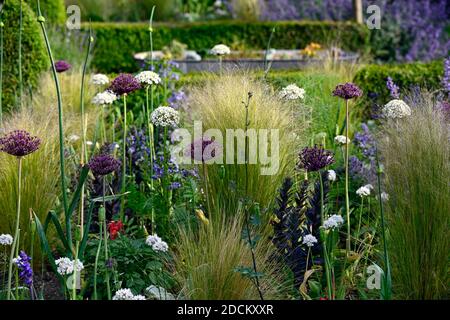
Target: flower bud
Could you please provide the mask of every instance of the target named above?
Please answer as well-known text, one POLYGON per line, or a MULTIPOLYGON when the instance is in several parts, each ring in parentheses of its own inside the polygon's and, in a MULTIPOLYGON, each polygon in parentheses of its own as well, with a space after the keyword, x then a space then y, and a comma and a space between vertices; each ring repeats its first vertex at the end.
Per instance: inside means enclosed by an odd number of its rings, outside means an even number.
POLYGON ((45 19, 43 16, 38 16, 37 21, 41 23, 45 23, 46 20, 45 19))
POLYGON ((105 221, 106 215, 105 209, 102 205, 99 209, 98 214, 98 218, 100 223, 101 222, 105 221))

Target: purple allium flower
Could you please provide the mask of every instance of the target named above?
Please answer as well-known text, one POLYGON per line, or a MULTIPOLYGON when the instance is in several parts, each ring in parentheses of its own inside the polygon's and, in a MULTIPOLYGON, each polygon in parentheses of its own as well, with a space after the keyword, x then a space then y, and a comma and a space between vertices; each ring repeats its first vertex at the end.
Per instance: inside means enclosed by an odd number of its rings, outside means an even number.
POLYGON ((38 149, 40 145, 41 141, 38 137, 32 136, 27 131, 21 130, 16 130, 9 133, 0 139, 0 150, 14 156, 18 157, 22 157, 32 153, 38 149))
POLYGON ((387 78, 386 86, 390 92, 390 96, 395 99, 398 99, 400 96, 399 91, 399 87, 394 83, 392 78, 390 77, 387 78))
POLYGON ((338 84, 333 92, 333 96, 336 96, 347 100, 355 98, 362 96, 363 92, 362 91, 358 86, 353 83, 347 83, 343 84, 338 84))
POLYGON ((116 95, 121 95, 128 94, 141 88, 141 86, 139 82, 133 75, 124 73, 121 73, 113 80, 109 88, 109 90, 113 91, 116 95))
POLYGON ((444 74, 442 80, 442 84, 443 88, 446 92, 450 94, 450 58, 448 58, 444 60, 444 74))
POLYGON ((63 60, 58 60, 60 61, 55 62, 55 68, 58 73, 62 73, 68 70, 72 67, 67 61, 63 60))
POLYGON ((19 276, 22 281, 30 288, 33 284, 33 271, 30 263, 31 259, 24 251, 21 251, 18 257, 13 260, 14 264, 15 263, 19 270, 19 276))
POLYGON ((96 176, 104 176, 118 170, 120 168, 121 162, 121 161, 116 159, 112 156, 108 154, 100 154, 102 155, 94 156, 89 162, 89 167, 93 172, 96 176))
POLYGON ((192 142, 185 152, 185 155, 195 160, 203 162, 213 159, 221 153, 221 147, 218 143, 211 139, 207 137, 203 137, 192 142))
POLYGON ((318 171, 335 162, 332 152, 324 149, 320 146, 315 145, 314 147, 305 147, 299 154, 299 159, 298 168, 307 170, 308 172, 318 171))

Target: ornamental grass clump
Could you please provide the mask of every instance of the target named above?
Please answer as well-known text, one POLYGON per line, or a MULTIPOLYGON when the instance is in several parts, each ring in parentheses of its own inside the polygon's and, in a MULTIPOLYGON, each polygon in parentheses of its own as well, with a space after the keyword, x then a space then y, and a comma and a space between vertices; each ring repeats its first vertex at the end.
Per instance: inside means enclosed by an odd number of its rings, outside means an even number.
POLYGON ((384 136, 380 144, 380 155, 384 165, 385 187, 390 199, 385 201, 388 247, 392 270, 393 297, 400 299, 439 299, 448 298, 448 254, 450 250, 450 239, 447 234, 450 221, 450 191, 449 187, 450 165, 450 151, 449 128, 441 113, 435 110, 431 99, 415 107, 410 116, 394 121, 386 121, 382 129, 384 136))

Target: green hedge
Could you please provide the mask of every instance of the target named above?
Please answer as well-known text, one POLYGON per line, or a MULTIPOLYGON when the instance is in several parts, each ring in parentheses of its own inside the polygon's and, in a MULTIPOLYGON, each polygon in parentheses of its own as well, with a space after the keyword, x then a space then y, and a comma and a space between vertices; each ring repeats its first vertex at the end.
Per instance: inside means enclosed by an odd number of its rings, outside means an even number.
MULTIPOLYGON (((66 13, 66 9, 64 0, 40 0, 40 5, 42 14, 46 19, 50 23, 60 24, 64 24, 67 18, 66 13)), ((31 1, 30 6, 36 11, 36 1, 31 1)))
MULTIPOLYGON (((4 111, 12 109, 16 104, 19 91, 19 75, 18 62, 19 58, 18 49, 18 38, 20 7, 19 0, 7 0, 3 8, 2 19, 4 23, 4 55, 3 78, 3 107, 4 111)), ((46 51, 40 29, 35 15, 31 8, 23 1, 23 23, 22 46, 22 64, 23 86, 24 94, 29 93, 30 88, 36 85, 41 72, 49 67, 46 51)))
MULTIPOLYGON (((363 50, 368 47, 369 31, 367 27, 350 22, 310 22, 306 21, 292 22, 257 22, 249 23, 237 21, 215 21, 217 22, 197 23, 155 24, 154 29, 154 49, 157 50, 168 44, 175 39, 188 45, 188 49, 199 50, 206 50, 219 43, 252 49, 263 49, 267 46, 267 42, 273 28, 277 29, 271 45, 273 48, 294 49, 303 48, 312 41, 323 44, 337 44, 347 50, 363 50)), ((134 53, 149 50, 149 40, 148 23, 126 23, 122 24, 92 23, 96 38, 92 66, 102 72, 129 72, 136 71, 137 65, 133 58, 134 53)))

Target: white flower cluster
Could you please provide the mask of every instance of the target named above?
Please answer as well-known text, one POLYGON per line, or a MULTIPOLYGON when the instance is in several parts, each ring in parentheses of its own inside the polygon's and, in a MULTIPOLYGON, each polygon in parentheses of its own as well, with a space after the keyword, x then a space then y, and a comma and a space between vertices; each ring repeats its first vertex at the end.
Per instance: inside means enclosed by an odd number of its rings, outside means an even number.
POLYGON ((303 236, 303 241, 302 243, 309 247, 315 246, 313 245, 318 242, 317 238, 310 234, 303 236))
POLYGON ((370 196, 371 192, 371 191, 373 188, 374 187, 370 184, 367 184, 367 185, 360 187, 356 192, 356 194, 362 197, 370 196))
POLYGON ((6 246, 7 245, 11 245, 13 242, 13 237, 9 234, 1 234, 0 237, 0 245, 6 246))
POLYGON ((109 80, 108 76, 107 76, 103 74, 94 74, 91 79, 91 83, 95 85, 101 86, 109 84, 110 80, 109 80))
POLYGON ((343 218, 339 215, 331 215, 325 222, 324 220, 323 227, 326 229, 333 229, 338 227, 344 223, 344 222, 343 218))
POLYGON ((219 45, 215 45, 210 51, 210 53, 214 55, 219 56, 229 55, 231 52, 231 51, 229 47, 223 44, 217 44, 219 45))
POLYGON ((347 137, 343 135, 339 135, 334 138, 335 143, 339 145, 344 145, 350 143, 351 140, 347 137))
POLYGON ((97 94, 96 94, 92 100, 92 103, 95 105, 109 105, 111 104, 119 98, 112 92, 108 90, 105 91, 97 94))
POLYGON ((168 244, 161 239, 157 234, 153 234, 155 235, 149 235, 146 239, 146 243, 149 247, 150 245, 154 251, 158 251, 167 252, 168 250, 168 244))
POLYGON ((178 111, 170 107, 166 106, 161 106, 157 108, 151 113, 151 119, 152 123, 156 126, 165 127, 176 127, 180 121, 180 117, 178 111))
POLYGON ((55 263, 57 266, 57 272, 61 275, 69 275, 73 273, 76 267, 76 269, 77 273, 84 269, 84 265, 81 261, 77 259, 76 261, 66 257, 56 259, 55 263))
POLYGON ((290 84, 282 89, 279 94, 280 98, 286 100, 304 100, 305 96, 305 89, 301 88, 294 84, 290 84))
POLYGON ((383 108, 382 111, 382 115, 386 118, 395 119, 399 119, 411 115, 411 110, 409 106, 402 100, 396 99, 389 101, 383 108))
POLYGON ((328 180, 332 182, 336 181, 337 177, 337 175, 335 171, 333 170, 328 170, 327 172, 327 176, 328 180))
POLYGON ((159 75, 157 73, 150 71, 142 71, 135 77, 141 84, 146 85, 156 85, 161 83, 161 79, 159 75))
POLYGON ((117 291, 116 292, 112 299, 113 300, 146 300, 146 298, 142 295, 134 295, 130 289, 126 288, 124 289, 120 289, 117 291))
POLYGON ((382 191, 381 196, 382 201, 389 201, 389 194, 385 192, 383 192, 382 191))

